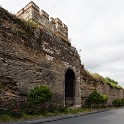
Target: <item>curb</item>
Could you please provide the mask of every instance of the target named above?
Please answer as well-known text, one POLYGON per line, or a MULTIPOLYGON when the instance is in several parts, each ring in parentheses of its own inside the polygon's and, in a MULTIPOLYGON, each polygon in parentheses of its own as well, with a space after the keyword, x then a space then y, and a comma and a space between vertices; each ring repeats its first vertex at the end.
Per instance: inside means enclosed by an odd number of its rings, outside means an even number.
POLYGON ((0 123, 1 124, 38 124, 41 123, 39 124, 47 122, 51 122, 59 120, 67 119, 76 117, 83 116, 87 115, 92 114, 103 112, 109 111, 111 110, 99 110, 97 111, 84 113, 78 114, 72 114, 60 116, 55 116, 47 118, 35 120, 30 120, 18 122, 4 122, 0 123))

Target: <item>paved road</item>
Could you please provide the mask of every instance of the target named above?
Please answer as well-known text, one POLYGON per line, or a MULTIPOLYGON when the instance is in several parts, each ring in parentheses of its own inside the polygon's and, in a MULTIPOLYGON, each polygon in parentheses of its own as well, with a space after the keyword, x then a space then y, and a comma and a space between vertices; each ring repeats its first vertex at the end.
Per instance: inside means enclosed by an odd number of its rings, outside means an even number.
POLYGON ((61 120, 50 122, 40 123, 43 124, 124 124, 124 109, 116 109, 118 110, 113 110, 104 112, 91 114, 83 116, 79 116, 79 117, 72 118, 61 120))

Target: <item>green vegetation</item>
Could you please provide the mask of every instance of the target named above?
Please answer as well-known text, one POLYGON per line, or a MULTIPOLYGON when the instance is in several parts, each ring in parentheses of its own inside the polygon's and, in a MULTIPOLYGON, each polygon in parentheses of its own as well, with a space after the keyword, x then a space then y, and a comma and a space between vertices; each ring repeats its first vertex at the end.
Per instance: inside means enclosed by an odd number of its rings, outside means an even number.
POLYGON ((36 20, 28 19, 30 20, 26 21, 27 25, 32 27, 35 28, 39 28, 37 27, 41 24, 35 21, 36 20))
POLYGON ((102 95, 96 91, 95 91, 89 95, 86 101, 86 104, 90 107, 96 107, 105 106, 105 104, 106 104, 108 100, 108 96, 104 95, 102 95))
POLYGON ((118 83, 118 82, 114 80, 109 78, 110 77, 106 77, 105 80, 109 82, 113 82, 112 83, 117 85, 118 83))
POLYGON ((104 78, 100 75, 96 73, 94 74, 90 74, 94 77, 93 78, 99 81, 104 81, 104 78))
POLYGON ((47 86, 42 85, 38 87, 37 87, 32 90, 31 91, 28 97, 28 99, 29 100, 20 102, 16 101, 11 101, 11 103, 5 104, 1 102, 0 105, 0 117, 5 115, 8 116, 16 118, 20 118, 24 115, 26 114, 30 115, 45 114, 46 110, 51 106, 49 104, 49 107, 47 103, 51 100, 52 96, 52 92, 50 90, 47 86))
POLYGON ((96 85, 95 83, 96 87, 95 85, 96 89, 99 84, 99 82, 101 82, 105 83, 114 88, 123 89, 122 87, 118 85, 118 82, 108 77, 105 78, 100 75, 96 73, 94 74, 87 71, 86 72, 87 74, 91 76, 92 76, 92 78, 96 80, 96 85))
POLYGON ((115 99, 112 103, 114 107, 120 107, 124 106, 124 99, 115 99))
POLYGON ((112 87, 118 88, 122 88, 122 87, 118 85, 118 82, 108 77, 107 77, 103 79, 105 80, 104 81, 109 85, 112 87))
POLYGON ((41 87, 37 87, 32 90, 31 91, 28 97, 28 101, 33 104, 35 105, 38 104, 43 104, 50 101, 52 97, 52 93, 48 87, 43 85, 39 86, 41 87))
POLYGON ((0 115, 0 122, 4 122, 15 121, 15 122, 24 120, 35 119, 39 119, 48 117, 62 115, 69 114, 73 114, 86 113, 95 111, 100 110, 104 110, 104 108, 96 108, 98 109, 90 108, 82 108, 84 107, 77 108, 73 108, 61 107, 63 108, 59 107, 61 108, 56 108, 56 110, 54 111, 47 111, 44 115, 43 113, 35 114, 31 115, 33 114, 28 114, 24 113, 20 116, 22 117, 16 117, 16 118, 8 114, 0 115))

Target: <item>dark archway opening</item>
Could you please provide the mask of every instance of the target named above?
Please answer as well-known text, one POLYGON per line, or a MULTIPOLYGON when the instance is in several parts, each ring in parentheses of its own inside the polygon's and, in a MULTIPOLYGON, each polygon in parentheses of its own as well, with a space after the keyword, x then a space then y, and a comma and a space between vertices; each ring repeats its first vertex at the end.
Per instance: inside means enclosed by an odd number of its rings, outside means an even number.
POLYGON ((74 72, 70 69, 68 69, 65 75, 65 105, 68 106, 73 106, 74 104, 75 89, 75 76, 74 72))

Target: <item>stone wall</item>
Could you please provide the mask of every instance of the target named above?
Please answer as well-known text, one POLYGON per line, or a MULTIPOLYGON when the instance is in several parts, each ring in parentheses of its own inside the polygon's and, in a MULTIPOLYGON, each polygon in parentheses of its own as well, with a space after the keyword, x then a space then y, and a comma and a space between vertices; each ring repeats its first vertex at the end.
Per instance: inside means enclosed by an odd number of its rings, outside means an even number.
POLYGON ((20 19, 13 15, 7 12, 7 11, 0 7, 0 99, 5 102, 14 99, 23 100, 28 93, 29 93, 31 88, 32 89, 42 84, 46 85, 52 90, 53 94, 53 103, 65 105, 65 75, 68 69, 71 69, 74 73, 75 77, 74 98, 74 105, 79 106, 84 104, 87 97, 95 90, 96 90, 102 94, 108 95, 109 97, 108 105, 111 105, 112 101, 117 98, 124 98, 124 92, 122 88, 116 88, 112 87, 104 82, 101 78, 97 79, 92 76, 89 72, 87 72, 83 66, 81 66, 80 58, 78 54, 76 49, 69 44, 68 44, 60 37, 52 31, 42 26, 37 27, 20 19))
POLYGON ((58 35, 68 43, 69 43, 68 38, 68 28, 59 18, 55 18, 55 19, 51 17, 50 19, 49 16, 44 10, 39 11, 41 10, 40 9, 35 3, 31 1, 29 4, 28 4, 17 13, 17 17, 28 21, 29 20, 31 21, 32 20, 38 23, 42 26, 46 27, 47 28, 53 32, 58 35))
POLYGON ((11 15, 6 11, 2 8, 0 8, 0 25, 1 23, 0 30, 0 81, 4 87, 1 94, 2 94, 2 99, 7 100, 8 97, 13 98, 12 96, 16 97, 23 98, 22 96, 24 96, 29 93, 30 89, 42 84, 48 85, 54 94, 53 99, 53 101, 54 99, 56 104, 59 103, 63 105, 64 105, 65 101, 65 74, 68 69, 74 70, 73 71, 75 75, 75 84, 76 82, 74 104, 78 106, 80 106, 81 101, 80 100, 80 59, 78 54, 75 48, 71 46, 66 43, 60 38, 49 30, 45 28, 41 27, 33 27, 24 21, 19 19, 12 15, 11 15))
POLYGON ((102 78, 103 77, 99 78, 95 78, 86 70, 85 70, 84 66, 81 66, 81 94, 82 104, 85 104, 85 102, 87 98, 93 91, 97 90, 100 94, 105 95, 107 95, 109 97, 108 104, 108 105, 112 105, 112 101, 116 99, 120 99, 124 98, 124 90, 121 88, 113 87, 106 83, 102 78))

